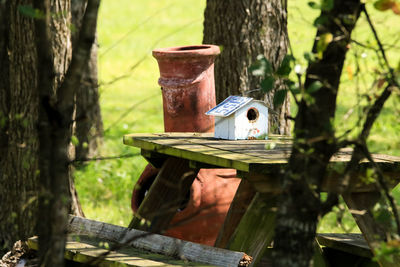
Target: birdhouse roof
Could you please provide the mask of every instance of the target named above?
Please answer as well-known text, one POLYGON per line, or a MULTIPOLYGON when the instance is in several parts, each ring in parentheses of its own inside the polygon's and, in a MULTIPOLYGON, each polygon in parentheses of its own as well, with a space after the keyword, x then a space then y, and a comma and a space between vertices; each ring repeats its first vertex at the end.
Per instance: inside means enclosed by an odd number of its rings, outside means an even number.
POLYGON ((206 115, 211 115, 221 117, 226 117, 232 114, 238 110, 245 105, 253 100, 254 99, 250 97, 234 96, 230 96, 213 108, 206 112, 206 115))

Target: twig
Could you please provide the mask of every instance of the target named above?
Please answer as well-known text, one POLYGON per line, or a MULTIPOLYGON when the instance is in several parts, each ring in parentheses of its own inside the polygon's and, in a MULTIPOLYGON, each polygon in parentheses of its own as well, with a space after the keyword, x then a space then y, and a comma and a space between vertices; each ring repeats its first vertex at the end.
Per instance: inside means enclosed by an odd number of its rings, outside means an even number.
POLYGON ((385 88, 381 95, 376 100, 373 105, 369 110, 367 114, 367 117, 362 130, 359 137, 362 141, 363 142, 366 140, 374 123, 379 115, 385 103, 390 96, 392 92, 391 87, 393 86, 390 84, 385 87, 385 88))
POLYGON ((385 194, 385 195, 388 200, 393 211, 394 218, 396 223, 397 231, 397 233, 400 237, 400 219, 396 203, 384 179, 384 175, 383 175, 382 171, 373 159, 371 154, 367 147, 368 146, 362 146, 362 151, 364 155, 368 160, 368 161, 372 163, 378 177, 378 182, 380 186, 383 190, 385 194))
POLYGON ((391 68, 384 49, 382 43, 379 38, 376 30, 370 18, 369 14, 366 9, 365 5, 363 5, 362 8, 362 13, 363 11, 365 15, 368 23, 373 33, 374 37, 377 42, 384 61, 388 70, 391 75, 390 79, 391 79, 394 84, 397 84, 394 78, 395 76, 392 68, 391 68))
POLYGON ((172 7, 172 5, 169 5, 158 10, 144 20, 130 30, 123 36, 106 49, 105 51, 101 53, 99 57, 101 58, 102 57, 107 53, 118 45, 123 41, 131 34, 148 22, 160 13, 172 7))
POLYGON ((71 164, 83 162, 93 161, 106 160, 119 159, 124 158, 128 158, 137 156, 142 155, 139 153, 128 153, 130 154, 126 154, 115 156, 106 156, 102 157, 86 158, 75 159, 70 162, 71 164))
POLYGON ((104 133, 108 132, 109 130, 117 124, 131 112, 136 108, 141 105, 145 103, 154 98, 154 97, 159 95, 158 93, 153 95, 152 95, 139 102, 134 103, 131 107, 130 107, 116 120, 109 126, 108 127, 108 128, 104 130, 104 133))
POLYGON ((200 20, 198 19, 194 20, 193 20, 179 28, 161 37, 154 42, 148 52, 140 59, 133 65, 129 68, 128 72, 115 78, 108 82, 101 84, 98 85, 102 87, 103 87, 114 83, 120 80, 128 77, 132 75, 133 74, 131 72, 135 69, 148 57, 150 53, 162 40, 166 39, 172 35, 177 33, 177 32, 181 31, 196 22, 200 20))

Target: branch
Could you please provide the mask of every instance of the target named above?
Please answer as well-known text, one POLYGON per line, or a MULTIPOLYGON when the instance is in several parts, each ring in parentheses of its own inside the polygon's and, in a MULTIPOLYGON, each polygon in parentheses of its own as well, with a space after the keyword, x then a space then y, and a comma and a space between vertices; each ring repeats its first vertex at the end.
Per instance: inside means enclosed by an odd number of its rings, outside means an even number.
POLYGON ((378 177, 378 181, 379 185, 382 189, 384 192, 386 197, 389 201, 391 207, 393 211, 397 229, 397 234, 400 235, 400 219, 396 203, 384 179, 384 175, 383 175, 382 171, 373 159, 371 154, 367 147, 366 146, 362 146, 362 151, 364 155, 368 160, 368 161, 372 163, 378 177))
POLYGON ((117 124, 131 112, 136 108, 141 105, 145 103, 150 100, 159 95, 159 93, 152 95, 149 97, 144 99, 139 102, 135 103, 130 107, 122 114, 121 114, 119 118, 112 123, 111 124, 108 128, 104 130, 104 133, 107 133, 111 128, 117 124))
POLYGON ((91 48, 95 39, 97 21, 97 17, 100 0, 88 0, 86 10, 84 15, 77 45, 72 57, 70 66, 69 67, 65 79, 58 92, 58 98, 57 109, 63 114, 72 115, 74 97, 77 86, 80 82, 82 75, 82 68, 89 58, 91 48))
POLYGON ((391 68, 389 63, 384 49, 382 43, 379 38, 376 30, 370 18, 369 14, 366 9, 365 5, 362 6, 362 11, 366 16, 367 21, 373 33, 374 37, 377 42, 379 47, 379 51, 381 52, 383 59, 386 65, 391 76, 390 78, 392 83, 398 85, 395 80, 394 78, 395 76, 392 68, 391 68))
POLYGON ((198 19, 196 19, 171 32, 161 37, 154 42, 151 46, 150 50, 141 58, 134 64, 133 64, 125 74, 120 75, 108 82, 102 83, 98 85, 102 87, 110 85, 118 81, 126 78, 132 75, 133 74, 131 72, 135 69, 149 56, 151 51, 163 40, 178 32, 183 30, 194 23, 198 21, 198 19))
POLYGON ((137 25, 130 30, 123 36, 115 42, 104 51, 101 53, 99 57, 101 58, 102 57, 107 53, 118 45, 123 41, 131 34, 155 17, 160 13, 172 7, 172 5, 169 5, 158 10, 148 17, 143 21, 142 21, 137 25))
POLYGON ((73 164, 76 163, 92 161, 105 160, 115 159, 128 158, 137 156, 142 155, 139 153, 128 153, 130 154, 126 154, 115 156, 108 156, 102 157, 86 158, 82 158, 73 160, 69 163, 73 164))
POLYGON ((354 144, 356 145, 351 158, 345 169, 343 176, 344 176, 340 190, 339 188, 339 193, 342 193, 347 190, 348 185, 350 181, 351 175, 357 167, 358 164, 363 157, 363 154, 361 148, 365 146, 366 148, 366 140, 368 137, 371 129, 373 125, 380 113, 382 109, 384 104, 387 100, 391 94, 392 90, 391 89, 391 85, 388 85, 372 106, 369 110, 367 114, 367 118, 364 123, 363 128, 358 138, 354 141, 343 141, 340 145, 350 144, 354 144))
POLYGON ((321 216, 322 217, 331 211, 333 207, 337 205, 339 202, 339 198, 337 193, 329 193, 326 201, 321 204, 320 214, 321 216))
POLYGON ((373 105, 369 110, 367 114, 367 117, 365 122, 361 133, 360 134, 359 139, 363 142, 366 140, 374 123, 379 115, 385 103, 390 96, 392 92, 392 84, 388 84, 385 88, 381 95, 376 99, 373 105))

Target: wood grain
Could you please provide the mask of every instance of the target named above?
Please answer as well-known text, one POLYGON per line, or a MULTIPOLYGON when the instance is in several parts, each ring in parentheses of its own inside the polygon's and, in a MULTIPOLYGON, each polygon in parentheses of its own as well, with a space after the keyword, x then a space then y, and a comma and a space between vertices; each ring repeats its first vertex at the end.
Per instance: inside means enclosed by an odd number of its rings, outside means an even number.
MULTIPOLYGON (((139 250, 131 247, 123 247, 109 252, 107 247, 113 247, 115 244, 111 242, 94 237, 92 237, 85 235, 69 235, 66 245, 65 252, 65 259, 80 263, 85 263, 94 266, 110 267, 121 266, 146 267, 186 266, 215 266, 202 263, 190 262, 185 260, 139 250)), ((28 244, 31 249, 38 249, 38 237, 33 237, 28 239, 28 244)))
POLYGON ((224 266, 245 266, 249 265, 248 256, 242 252, 231 251, 190 242, 142 231, 109 224, 74 216, 70 216, 69 223, 69 232, 74 234, 94 236, 103 240, 124 244, 142 251, 146 251, 172 257, 179 259, 185 259, 188 261, 202 263, 207 265, 224 266), (248 264, 246 265, 239 265, 244 259, 248 264))
POLYGON ((369 258, 374 257, 369 247, 362 234, 350 233, 346 234, 326 233, 322 234, 318 234, 317 237, 318 242, 320 245, 339 250, 356 255, 369 258))
MULTIPOLYGON (((213 138, 210 134, 192 133, 164 133, 160 134, 132 134, 124 136, 124 143, 127 145, 135 146, 145 150, 149 150, 163 154, 200 162, 221 167, 233 168, 244 172, 264 170, 267 173, 269 168, 286 165, 291 152, 292 143, 290 137, 279 137, 275 135, 270 136, 268 140, 225 140, 213 138)), ((374 154, 373 158, 384 171, 400 171, 400 157, 390 156, 386 155, 374 154)), ((329 167, 333 169, 341 167, 341 163, 348 162, 351 156, 352 149, 343 149, 336 154, 331 160, 329 167)), ((360 162, 360 168, 365 168, 371 165, 367 161, 360 162)))
POLYGON ((189 166, 189 162, 186 160, 173 157, 169 157, 164 163, 150 189, 140 206, 129 226, 131 228, 133 228, 158 233, 168 228, 170 222, 184 200, 189 191, 195 177, 196 177, 198 170, 192 170, 189 166))

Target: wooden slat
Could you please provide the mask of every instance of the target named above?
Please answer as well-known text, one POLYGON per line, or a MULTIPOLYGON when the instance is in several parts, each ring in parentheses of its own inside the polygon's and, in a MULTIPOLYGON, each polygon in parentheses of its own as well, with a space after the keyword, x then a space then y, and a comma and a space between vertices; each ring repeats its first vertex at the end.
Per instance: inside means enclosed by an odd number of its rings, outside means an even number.
POLYGON ((210 265, 223 266, 246 266, 250 263, 248 257, 245 253, 226 250, 181 240, 156 234, 152 234, 147 232, 104 223, 79 217, 70 216, 69 228, 69 232, 76 234, 94 236, 98 238, 118 243, 126 244, 137 249, 168 256, 172 256, 179 259, 185 259, 189 261, 202 263, 210 265), (239 263, 247 263, 242 265, 239 263))
POLYGON ((228 212, 224 222, 221 228, 215 244, 215 247, 226 248, 230 239, 241 220, 247 209, 254 197, 256 192, 251 183, 245 179, 243 179, 240 184, 238 188, 234 198, 231 204, 228 212))
MULTIPOLYGON (((258 192, 267 193, 280 193, 282 189, 281 179, 280 175, 275 175, 259 173, 246 173, 239 173, 240 177, 244 178, 251 182, 258 192)), ((347 190, 350 192, 373 192, 378 190, 376 183, 366 182, 366 175, 365 170, 361 170, 355 175, 351 177, 347 190)), ((329 171, 331 172, 323 179, 321 187, 321 192, 340 192, 342 189, 342 177, 340 174, 333 171, 329 171)), ((384 174, 386 183, 389 185, 394 187, 400 180, 400 175, 396 172, 385 172, 384 174)))
MULTIPOLYGON (((108 252, 108 247, 112 248, 115 244, 98 238, 85 235, 69 235, 66 245, 65 252, 65 259, 76 262, 105 267, 125 266, 144 267, 150 267, 185 266, 216 266, 214 265, 208 265, 201 263, 190 262, 180 259, 176 259, 163 255, 146 252, 130 247, 119 248, 113 251, 108 252)), ((28 244, 31 249, 38 250, 38 237, 33 237, 28 239, 28 244)))
POLYGON ((189 168, 189 163, 187 160, 170 157, 164 163, 150 189, 140 206, 129 227, 132 228, 158 233, 168 228, 170 222, 188 193, 195 177, 196 177, 198 171, 193 170, 189 168), (145 219, 150 223, 143 223, 143 219, 145 219))
POLYGON ((372 252, 364 238, 361 234, 349 233, 345 234, 327 233, 322 234, 318 234, 317 239, 320 245, 339 250, 345 252, 363 257, 371 258, 373 256, 372 252))
POLYGON ((243 251, 252 257, 255 265, 262 257, 265 251, 272 241, 274 233, 276 212, 277 208, 276 204, 277 200, 277 194, 266 194, 256 193, 256 194, 239 224, 229 241, 227 247, 230 250, 243 251))
MULTIPOLYGON (((286 164, 291 152, 291 142, 289 138, 278 138, 274 135, 268 140, 223 140, 213 138, 210 134, 190 133, 164 133, 162 134, 132 134, 124 136, 124 143, 128 145, 134 146, 164 154, 183 158, 221 167, 234 168, 241 171, 255 171, 264 169, 268 170, 268 167, 281 166, 286 164)), ((389 156, 387 155, 374 154, 372 158, 386 171, 400 171, 400 157, 389 156)), ((337 164, 348 162, 351 156, 352 149, 343 149, 336 154, 331 160, 330 167, 335 169, 337 164)), ((370 164, 365 161, 359 165, 364 168, 370 166, 370 164)))

